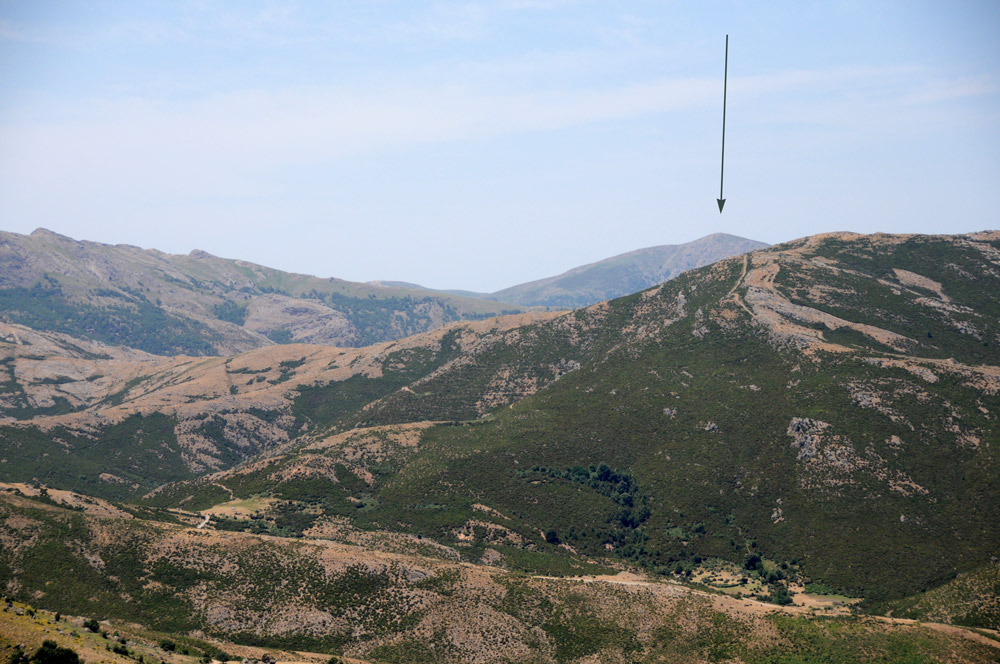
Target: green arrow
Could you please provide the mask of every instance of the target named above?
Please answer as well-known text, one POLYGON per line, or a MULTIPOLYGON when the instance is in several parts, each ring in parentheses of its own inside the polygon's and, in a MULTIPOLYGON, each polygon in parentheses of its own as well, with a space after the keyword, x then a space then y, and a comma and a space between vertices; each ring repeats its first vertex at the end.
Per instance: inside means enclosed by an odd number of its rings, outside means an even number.
POLYGON ((722 164, 720 178, 720 195, 717 201, 721 215, 725 202, 723 195, 724 168, 725 140, 725 119, 726 97, 726 91, 728 68, 728 35, 726 35, 725 59, 724 70, 724 96, 723 113, 722 136, 722 164))

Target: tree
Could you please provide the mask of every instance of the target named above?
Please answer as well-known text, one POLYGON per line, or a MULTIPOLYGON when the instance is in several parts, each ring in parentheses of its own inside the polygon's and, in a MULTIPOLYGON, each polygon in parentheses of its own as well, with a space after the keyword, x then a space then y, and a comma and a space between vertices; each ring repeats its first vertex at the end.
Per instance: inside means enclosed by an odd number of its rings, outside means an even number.
POLYGON ((785 586, 779 585, 771 594, 771 601, 776 604, 781 605, 789 605, 793 603, 793 599, 785 586))
POLYGON ((83 624, 84 628, 91 632, 96 633, 100 631, 100 626, 99 622, 95 619, 92 618, 87 620, 83 624))
POLYGON ((58 646, 56 642, 51 640, 46 640, 30 659, 36 664, 80 664, 80 659, 76 652, 68 648, 58 646))

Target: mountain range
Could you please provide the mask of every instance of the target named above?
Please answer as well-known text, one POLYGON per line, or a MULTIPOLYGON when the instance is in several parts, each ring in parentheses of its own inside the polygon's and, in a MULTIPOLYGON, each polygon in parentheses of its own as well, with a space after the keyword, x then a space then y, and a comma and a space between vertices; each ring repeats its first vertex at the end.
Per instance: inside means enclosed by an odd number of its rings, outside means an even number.
MULTIPOLYGON (((491 293, 482 293, 459 290, 440 291, 452 295, 506 302, 528 307, 542 306, 560 309, 585 307, 598 302, 634 293, 667 281, 688 270, 704 266, 719 260, 767 247, 766 243, 722 233, 715 233, 684 244, 655 246, 632 251, 571 269, 558 275, 513 286, 491 293)), ((382 281, 373 283, 388 286, 418 288, 423 287, 403 282, 382 281)))
POLYGON ((162 355, 208 355, 231 354, 278 343, 300 342, 355 347, 406 337, 457 321, 478 319, 540 307, 568 308, 630 293, 675 276, 678 272, 755 248, 761 244, 719 234, 685 245, 652 248, 599 263, 539 284, 527 284, 490 295, 437 291, 399 282, 360 283, 284 272, 243 261, 220 258, 198 250, 184 256, 130 246, 78 241, 40 228, 28 236, 0 232, 0 319, 45 331, 59 332, 162 355))
POLYGON ((10 484, 0 496, 0 579, 11 597, 53 610, 140 623, 162 632, 383 661, 833 661, 858 647, 885 661, 990 661, 1000 623, 1000 432, 1000 231, 948 236, 826 233, 716 261, 639 292, 570 311, 536 311, 448 323, 418 334, 357 348, 291 343, 214 356, 168 356, 13 321, 0 326, 0 480, 10 484), (974 627, 977 631, 909 626, 906 618, 974 627), (851 618, 848 609, 886 619, 851 618))
POLYGON ((641 291, 669 280, 688 270, 704 266, 726 258, 769 246, 764 243, 722 233, 714 233, 688 243, 644 248, 571 269, 559 275, 514 286, 489 294, 489 299, 528 306, 540 305, 563 308, 578 308, 641 291))
POLYGON ((41 330, 59 332, 162 355, 197 355, 229 354, 290 341, 347 346, 361 346, 429 330, 449 322, 474 319, 520 311, 517 306, 408 288, 395 288, 288 273, 247 262, 220 258, 198 250, 186 255, 173 255, 131 246, 78 241, 40 228, 29 235, 0 233, 0 307, 4 320, 41 330))

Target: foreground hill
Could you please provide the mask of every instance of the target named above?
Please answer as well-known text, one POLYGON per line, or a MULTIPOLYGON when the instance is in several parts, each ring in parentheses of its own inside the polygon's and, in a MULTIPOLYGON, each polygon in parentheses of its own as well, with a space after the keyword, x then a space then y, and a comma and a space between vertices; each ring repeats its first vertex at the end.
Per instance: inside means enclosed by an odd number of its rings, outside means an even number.
POLYGON ((78 241, 40 228, 29 235, 0 232, 0 316, 4 321, 163 355, 209 355, 228 354, 290 341, 357 347, 423 332, 452 321, 473 319, 518 311, 516 306, 412 288, 393 288, 288 273, 242 261, 219 258, 198 250, 184 256, 127 246, 78 241))
MULTIPOLYGON (((261 350, 226 359, 122 357, 57 336, 29 338, 21 327, 6 331, 5 422, 0 477, 138 501, 134 514, 165 519, 163 510, 180 508, 209 517, 209 528, 256 537, 333 539, 368 537, 364 545, 385 551, 387 538, 420 543, 420 555, 535 575, 579 574, 588 565, 633 565, 661 578, 697 578, 722 592, 741 592, 780 601, 799 586, 863 600, 862 607, 997 629, 995 601, 979 602, 973 610, 944 605, 979 588, 991 589, 1000 531, 996 416, 1000 408, 1000 232, 957 236, 824 235, 799 240, 693 270, 657 288, 573 312, 462 323, 404 340, 356 350, 301 345, 261 350)), ((181 588, 194 600, 215 586, 249 592, 247 582, 206 577, 198 553, 154 583, 181 588)), ((42 589, 39 571, 13 559, 0 569, 16 587, 42 589)), ((517 606, 534 606, 543 624, 552 605, 522 594, 517 606)), ((615 642, 617 631, 594 627, 602 645, 615 642)), ((96 567, 91 584, 122 575, 96 567)), ((12 531, 11 543, 32 538, 12 531)), ((559 616, 582 615, 565 605, 559 616)), ((224 601, 217 593, 204 611, 224 601)))
POLYGON ((827 661, 912 661, 985 662, 1000 653, 1000 645, 985 636, 944 626, 878 622, 796 606, 785 608, 597 568, 581 567, 584 576, 559 578, 449 560, 416 537, 377 536, 360 545, 321 537, 297 540, 196 528, 121 510, 111 513, 95 502, 75 501, 72 511, 56 503, 74 497, 26 497, 20 491, 0 493, 0 537, 21 544, 0 550, 3 574, 15 573, 19 583, 15 592, 35 605, 104 620, 100 636, 83 629, 83 619, 60 617, 11 604, 0 615, 0 649, 27 642, 30 651, 44 636, 81 651, 86 662, 149 659, 193 664, 197 655, 264 658, 260 646, 285 649, 279 661, 328 661, 304 651, 332 653, 373 662, 455 662, 489 664, 494 662, 827 661), (103 645, 124 658, 110 658, 103 645))

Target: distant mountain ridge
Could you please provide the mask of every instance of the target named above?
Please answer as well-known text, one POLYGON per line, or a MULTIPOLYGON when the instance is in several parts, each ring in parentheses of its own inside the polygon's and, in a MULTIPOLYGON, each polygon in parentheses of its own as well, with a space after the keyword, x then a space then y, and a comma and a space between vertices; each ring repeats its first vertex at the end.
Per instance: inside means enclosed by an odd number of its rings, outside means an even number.
MULTIPOLYGON (((715 233, 687 243, 643 248, 570 269, 561 274, 513 286, 491 293, 481 293, 451 289, 436 292, 463 297, 473 297, 525 306, 543 306, 553 308, 577 308, 634 293, 667 281, 686 271, 769 246, 765 243, 724 233, 715 233)), ((414 284, 396 281, 377 281, 369 283, 393 287, 423 288, 414 284)))
POLYGON ((675 245, 664 245, 639 249, 575 268, 559 275, 522 284, 498 291, 490 295, 490 299, 528 306, 542 306, 575 308, 634 293, 670 280, 683 272, 751 251, 768 247, 766 243, 722 233, 715 233, 691 242, 675 245))
POLYGON ((77 240, 41 228, 28 235, 0 232, 0 320, 163 355, 225 355, 279 343, 300 342, 355 347, 422 333, 453 321, 468 320, 521 311, 517 306, 449 295, 416 288, 394 288, 285 272, 244 261, 221 258, 196 249, 187 255, 172 255, 152 249, 77 240))
POLYGON ((198 249, 181 256, 138 247, 76 240, 41 228, 28 235, 0 231, 0 321, 163 355, 228 355, 278 343, 293 342, 358 347, 422 333, 453 322, 521 312, 530 307, 575 308, 638 291, 672 278, 685 270, 768 245, 719 233, 685 244, 645 248, 572 269, 565 274, 511 287, 491 294, 432 290, 402 281, 361 283, 289 273, 240 260, 220 258, 198 249))

